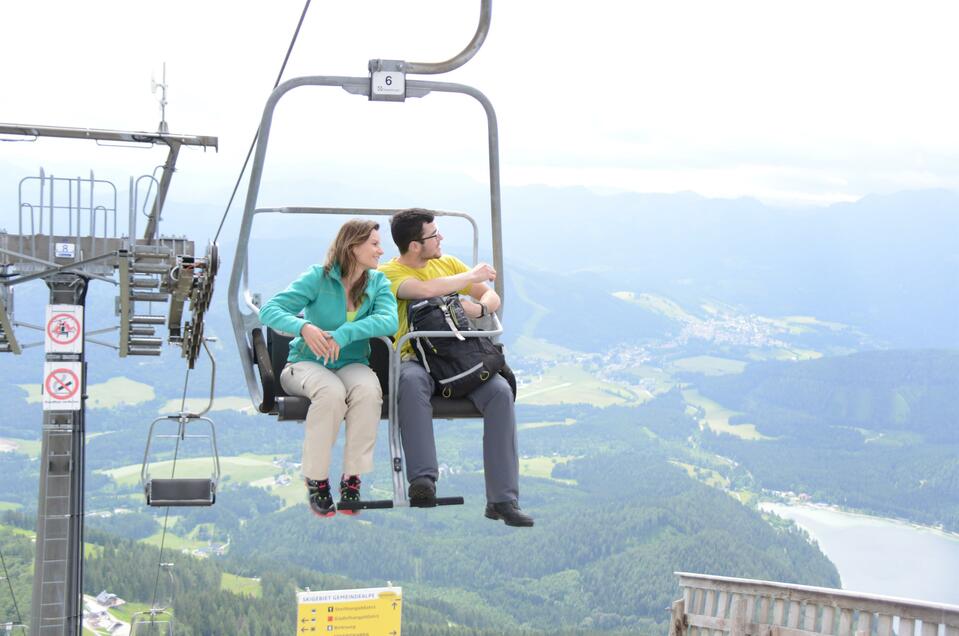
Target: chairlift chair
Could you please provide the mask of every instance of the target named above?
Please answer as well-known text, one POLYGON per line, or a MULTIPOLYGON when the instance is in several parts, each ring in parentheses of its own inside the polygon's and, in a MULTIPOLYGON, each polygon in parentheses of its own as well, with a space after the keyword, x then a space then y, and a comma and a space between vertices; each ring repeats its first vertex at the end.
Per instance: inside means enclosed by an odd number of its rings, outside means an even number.
POLYGON ((130 636, 174 636, 174 618, 171 612, 165 609, 150 609, 135 613, 131 619, 131 623, 130 636))
MULTIPOLYGON (((503 267, 497 120, 491 101, 477 89, 463 84, 406 79, 406 73, 436 74, 452 70, 468 61, 481 46, 488 31, 491 13, 491 0, 482 0, 480 21, 473 39, 459 55, 441 63, 417 63, 394 60, 369 60, 370 77, 309 76, 291 79, 279 85, 268 98, 261 119, 228 291, 228 304, 245 380, 254 406, 259 412, 274 415, 278 420, 299 421, 304 419, 309 406, 309 399, 285 395, 278 381, 291 337, 264 327, 259 319, 259 296, 249 289, 249 249, 254 218, 260 214, 389 216, 400 210, 357 208, 303 207, 258 208, 257 203, 274 112, 280 100, 290 92, 301 87, 335 87, 373 101, 403 102, 408 98, 424 98, 432 93, 452 93, 465 95, 478 101, 486 113, 490 188, 490 217, 494 267, 502 273, 503 267)), ((371 339, 371 365, 378 374, 385 396, 382 417, 389 421, 389 439, 392 462, 393 500, 362 501, 357 504, 340 504, 340 509, 406 507, 411 506, 406 490, 396 404, 400 361, 399 352, 385 339, 371 339)), ((449 400, 433 397, 434 419, 480 418, 480 413, 468 399, 449 400)), ((469 215, 457 212, 430 211, 439 216, 465 217, 473 225, 473 263, 478 261, 478 230, 475 222, 469 215)), ((467 337, 497 336, 503 332, 498 316, 494 316, 496 330, 463 332, 467 337)), ((462 497, 437 498, 437 505, 464 503, 462 497)), ((501 274, 494 283, 500 298, 505 297, 501 274)), ((437 332, 436 337, 452 335, 437 332)))
POLYGON ((141 483, 144 489, 147 505, 157 507, 180 506, 210 506, 215 503, 217 486, 220 478, 220 469, 214 425, 212 419, 187 413, 160 417, 154 420, 149 428, 147 444, 141 469, 141 483), (174 477, 175 463, 170 478, 153 477, 150 473, 150 452, 154 439, 177 439, 177 447, 188 439, 208 439, 210 444, 212 469, 210 478, 182 477, 174 477), (155 434, 155 428, 159 422, 177 421, 179 431, 175 434, 155 434), (201 422, 209 427, 209 434, 187 434, 187 424, 201 422))
POLYGON ((153 603, 150 608, 134 613, 131 618, 130 623, 131 627, 130 636, 173 636, 174 630, 173 602, 175 582, 173 572, 174 563, 169 562, 162 562, 158 564, 159 569, 153 603), (161 577, 159 572, 165 572, 167 576, 162 578, 168 588, 163 596, 159 595, 161 577), (157 601, 161 597, 165 601, 157 601))

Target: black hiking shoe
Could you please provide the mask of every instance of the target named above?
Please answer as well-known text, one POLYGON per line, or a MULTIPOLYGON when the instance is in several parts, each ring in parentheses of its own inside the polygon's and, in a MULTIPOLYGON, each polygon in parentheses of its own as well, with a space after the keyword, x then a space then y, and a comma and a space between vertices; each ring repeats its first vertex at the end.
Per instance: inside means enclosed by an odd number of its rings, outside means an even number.
POLYGON ((331 517, 336 514, 336 510, 331 493, 328 479, 320 480, 312 480, 305 477, 305 481, 308 492, 308 500, 311 511, 318 517, 331 517))
MULTIPOLYGON (((361 481, 358 475, 352 475, 348 477, 341 476, 340 487, 340 502, 341 506, 345 502, 352 503, 360 501, 360 491, 361 481)), ((359 510, 340 509, 341 514, 352 515, 358 514, 359 510)))
POLYGON ((436 507, 436 490, 435 481, 427 476, 420 476, 411 481, 408 492, 411 507, 436 507))
POLYGON ((532 517, 521 510, 515 500, 511 501, 495 503, 487 503, 485 514, 487 518, 495 520, 503 520, 506 525, 516 527, 533 527, 534 521, 532 517))

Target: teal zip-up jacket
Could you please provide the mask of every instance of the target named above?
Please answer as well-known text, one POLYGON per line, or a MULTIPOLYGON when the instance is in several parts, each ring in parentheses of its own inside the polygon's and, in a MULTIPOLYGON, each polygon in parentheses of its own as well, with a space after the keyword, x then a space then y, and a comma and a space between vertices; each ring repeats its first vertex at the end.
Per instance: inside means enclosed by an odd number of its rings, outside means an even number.
POLYGON ((261 322, 275 330, 297 335, 290 343, 288 362, 312 361, 323 364, 308 346, 299 334, 304 325, 310 323, 330 334, 340 347, 339 359, 325 364, 328 369, 339 369, 351 363, 369 364, 370 349, 368 339, 372 337, 394 335, 398 327, 397 303, 388 278, 378 270, 368 270, 368 280, 364 297, 352 322, 346 322, 347 304, 339 267, 335 265, 327 276, 322 265, 313 265, 283 291, 273 297, 260 309, 259 316, 261 322), (302 311, 303 318, 296 316, 302 311))

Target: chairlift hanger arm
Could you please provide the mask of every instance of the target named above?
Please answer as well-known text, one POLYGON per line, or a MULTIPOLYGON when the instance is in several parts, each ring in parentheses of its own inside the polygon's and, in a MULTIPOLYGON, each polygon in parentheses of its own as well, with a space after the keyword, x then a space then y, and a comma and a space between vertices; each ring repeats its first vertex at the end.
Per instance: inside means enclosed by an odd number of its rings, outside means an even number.
POLYGON ((476 54, 483 44, 489 31, 492 11, 492 0, 481 0, 480 16, 477 29, 472 39, 464 49, 457 55, 443 62, 433 63, 407 62, 405 66, 405 72, 409 74, 437 74, 449 72, 465 64, 476 54))

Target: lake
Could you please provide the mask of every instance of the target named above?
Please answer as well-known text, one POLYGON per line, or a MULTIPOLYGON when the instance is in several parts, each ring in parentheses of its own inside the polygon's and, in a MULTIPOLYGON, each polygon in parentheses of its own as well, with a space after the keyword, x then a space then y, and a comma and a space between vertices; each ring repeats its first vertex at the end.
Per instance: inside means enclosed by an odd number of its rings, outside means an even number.
POLYGON ((777 503, 762 503, 761 508, 793 521, 810 533, 825 554, 837 567, 845 590, 878 594, 959 605, 959 537, 931 529, 889 519, 845 512, 814 505, 789 505, 777 503))

